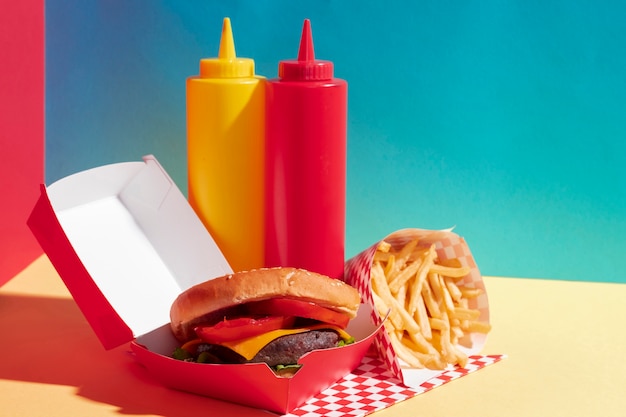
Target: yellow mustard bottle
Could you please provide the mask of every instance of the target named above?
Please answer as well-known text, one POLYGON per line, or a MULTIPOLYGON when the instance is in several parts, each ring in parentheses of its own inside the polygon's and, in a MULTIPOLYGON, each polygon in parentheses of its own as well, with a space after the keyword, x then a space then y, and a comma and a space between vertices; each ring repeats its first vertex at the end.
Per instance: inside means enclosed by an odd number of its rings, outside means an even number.
POLYGON ((265 78, 254 75, 254 60, 236 56, 230 18, 224 18, 218 57, 200 59, 200 75, 187 78, 187 134, 188 200, 223 253, 233 270, 238 271, 262 267, 264 263, 264 201, 264 156, 265 78))

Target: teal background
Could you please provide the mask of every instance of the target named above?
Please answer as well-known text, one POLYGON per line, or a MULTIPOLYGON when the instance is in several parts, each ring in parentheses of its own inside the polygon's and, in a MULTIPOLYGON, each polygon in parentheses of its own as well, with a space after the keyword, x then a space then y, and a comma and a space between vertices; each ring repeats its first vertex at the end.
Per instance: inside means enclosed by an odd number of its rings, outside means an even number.
POLYGON ((349 82, 347 256, 351 256, 397 229, 412 227, 439 229, 453 226, 467 240, 483 274, 522 277, 626 282, 624 263, 626 222, 626 172, 624 168, 626 145, 626 4, 616 1, 386 1, 178 1, 120 0, 116 1, 48 0, 46 6, 46 179, 48 183, 75 172, 103 164, 140 159, 143 154, 155 154, 182 190, 186 192, 185 119, 185 78, 197 74, 199 59, 217 54, 223 16, 231 17, 238 56, 254 58, 258 75, 276 77, 278 60, 295 58, 304 17, 311 19, 317 58, 335 61, 335 75, 349 82))

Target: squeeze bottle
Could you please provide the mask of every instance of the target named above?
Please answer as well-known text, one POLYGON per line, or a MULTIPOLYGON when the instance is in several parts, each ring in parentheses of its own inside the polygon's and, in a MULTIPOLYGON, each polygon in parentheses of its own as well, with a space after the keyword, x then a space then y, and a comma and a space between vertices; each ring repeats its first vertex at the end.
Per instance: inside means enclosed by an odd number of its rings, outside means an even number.
POLYGON ((297 60, 284 60, 279 62, 277 79, 268 80, 266 87, 266 175, 265 250, 266 266, 290 266, 303 268, 337 278, 343 277, 345 234, 346 169, 347 127, 347 82, 333 77, 333 62, 315 59, 310 20, 304 21, 297 60))
POLYGON ((238 271, 261 267, 264 263, 263 211, 264 185, 264 156, 265 78, 254 75, 254 63, 252 59, 236 57, 233 35, 229 18, 224 18, 218 57, 200 59, 200 75, 187 78, 187 128, 188 198, 190 203, 226 258, 233 270, 238 271))

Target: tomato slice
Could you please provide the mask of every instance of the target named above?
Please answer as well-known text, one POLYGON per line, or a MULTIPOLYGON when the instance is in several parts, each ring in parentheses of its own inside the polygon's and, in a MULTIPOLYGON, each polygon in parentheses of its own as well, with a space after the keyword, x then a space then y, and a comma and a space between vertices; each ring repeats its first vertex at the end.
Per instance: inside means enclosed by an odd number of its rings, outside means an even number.
POLYGON ((194 329, 197 336, 206 343, 215 344, 252 337, 274 330, 293 327, 294 317, 280 316, 271 316, 269 317, 242 317, 231 319, 226 319, 211 326, 200 325, 194 329))
POLYGON ((254 314, 288 316, 295 316, 303 318, 313 319, 322 322, 335 325, 343 329, 345 329, 351 319, 346 315, 309 302, 299 300, 275 298, 248 304, 248 310, 254 314))

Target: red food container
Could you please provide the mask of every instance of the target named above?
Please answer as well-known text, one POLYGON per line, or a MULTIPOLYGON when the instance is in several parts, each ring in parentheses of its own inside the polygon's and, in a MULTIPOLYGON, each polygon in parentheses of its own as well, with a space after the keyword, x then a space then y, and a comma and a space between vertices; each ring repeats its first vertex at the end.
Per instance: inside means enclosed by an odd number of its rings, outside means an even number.
POLYGON ((287 413, 328 387, 359 365, 380 327, 373 324, 371 307, 364 303, 347 330, 356 338, 356 343, 344 347, 311 352, 301 359, 302 368, 291 378, 278 378, 266 364, 218 365, 190 363, 176 360, 169 357, 177 343, 169 328, 169 308, 178 294, 196 283, 232 272, 224 257, 181 192, 154 157, 148 156, 141 162, 131 162, 108 165, 78 173, 41 188, 41 194, 28 220, 30 228, 53 264, 104 347, 109 349, 129 342, 136 359, 158 380, 168 387, 280 413, 287 413))

